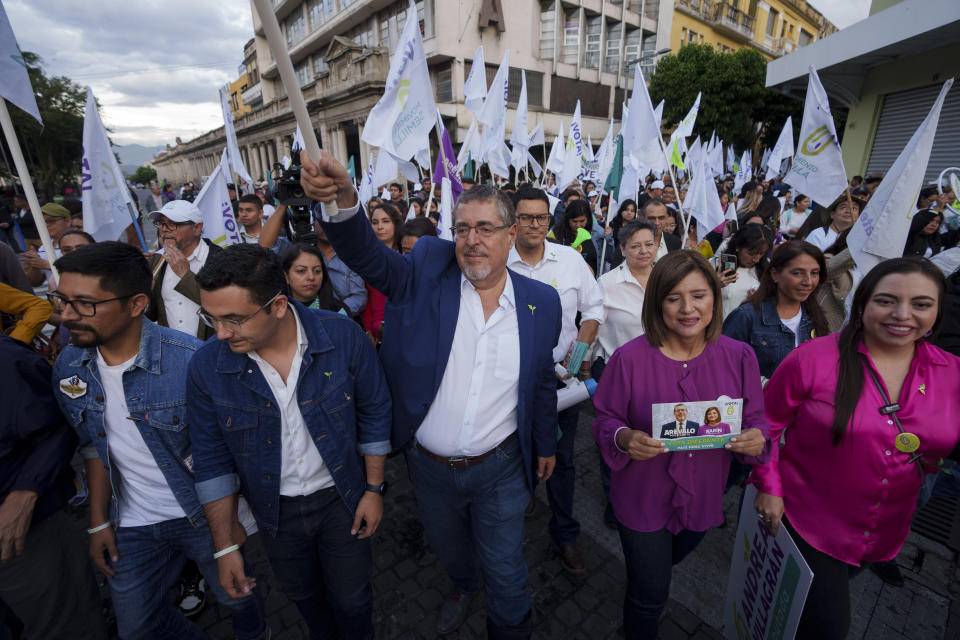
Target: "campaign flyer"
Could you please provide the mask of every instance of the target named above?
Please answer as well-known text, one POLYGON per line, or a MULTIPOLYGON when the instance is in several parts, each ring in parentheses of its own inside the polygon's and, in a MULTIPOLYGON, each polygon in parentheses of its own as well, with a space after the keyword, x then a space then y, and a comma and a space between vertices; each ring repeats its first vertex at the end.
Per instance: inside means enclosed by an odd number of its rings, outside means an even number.
POLYGON ((734 436, 741 432, 743 400, 722 396, 716 400, 698 401, 684 401, 657 403, 652 406, 652 436, 662 441, 669 451, 721 448, 734 436))

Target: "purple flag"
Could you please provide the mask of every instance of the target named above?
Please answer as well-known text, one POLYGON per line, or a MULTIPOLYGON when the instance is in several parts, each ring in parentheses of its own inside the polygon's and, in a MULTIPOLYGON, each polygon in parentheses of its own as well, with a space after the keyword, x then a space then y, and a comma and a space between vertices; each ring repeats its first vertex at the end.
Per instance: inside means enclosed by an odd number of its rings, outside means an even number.
POLYGON ((446 177, 450 179, 454 202, 456 202, 463 190, 463 186, 457 170, 457 157, 454 151, 446 128, 443 126, 441 135, 442 143, 441 153, 438 156, 433 172, 433 180, 437 185, 441 185, 442 178, 446 177))

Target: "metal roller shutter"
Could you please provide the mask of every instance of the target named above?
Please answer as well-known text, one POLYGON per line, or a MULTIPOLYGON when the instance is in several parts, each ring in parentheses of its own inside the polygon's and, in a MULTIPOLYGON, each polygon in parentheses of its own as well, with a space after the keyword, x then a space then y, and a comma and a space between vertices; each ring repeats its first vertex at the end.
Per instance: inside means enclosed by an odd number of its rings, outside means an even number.
MULTIPOLYGON (((886 94, 883 99, 883 103, 865 175, 886 173, 928 113, 939 93, 943 83, 937 83, 925 87, 886 94)), ((949 166, 960 166, 960 92, 954 88, 947 95, 942 111, 924 182, 928 183, 936 179, 942 170, 949 166)))

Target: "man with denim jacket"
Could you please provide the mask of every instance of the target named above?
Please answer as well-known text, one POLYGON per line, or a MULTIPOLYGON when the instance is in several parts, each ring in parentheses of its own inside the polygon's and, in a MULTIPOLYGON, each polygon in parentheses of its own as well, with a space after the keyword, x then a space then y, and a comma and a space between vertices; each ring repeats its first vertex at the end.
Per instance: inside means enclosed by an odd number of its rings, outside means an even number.
POLYGON ((313 638, 341 637, 361 640, 373 638, 370 539, 382 518, 385 458, 390 449, 391 405, 389 390, 374 348, 357 324, 343 315, 308 309, 289 297, 279 258, 268 249, 242 243, 211 257, 199 274, 202 321, 216 330, 218 340, 209 342, 199 349, 189 365, 187 409, 195 453, 197 492, 205 508, 219 557, 220 585, 237 597, 253 585, 236 550, 233 526, 238 492, 242 491, 258 523, 273 572, 285 593, 297 606, 313 638))
MULTIPOLYGON (((143 316, 149 300, 151 274, 146 261, 138 249, 115 241, 83 246, 54 263, 61 275, 58 289, 50 295, 71 335, 71 345, 65 348, 55 365, 53 375, 54 392, 63 413, 79 435, 79 446, 86 463, 90 495, 90 552, 96 566, 108 577, 121 638, 209 638, 205 632, 178 613, 165 597, 186 557, 196 562, 211 584, 217 584, 215 549, 194 484, 190 438, 185 406, 185 372, 200 341, 183 333, 157 325, 143 316)), ((213 589, 218 600, 231 609, 235 637, 245 639, 269 637, 259 594, 233 600, 221 589, 213 589)))

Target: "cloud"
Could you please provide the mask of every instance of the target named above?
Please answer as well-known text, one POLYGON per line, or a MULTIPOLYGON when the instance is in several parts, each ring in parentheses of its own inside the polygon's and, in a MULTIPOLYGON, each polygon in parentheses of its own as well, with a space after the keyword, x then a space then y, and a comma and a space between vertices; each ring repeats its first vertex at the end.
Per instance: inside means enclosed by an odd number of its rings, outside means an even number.
POLYGON ((237 78, 244 44, 253 36, 251 8, 248 0, 220 0, 213 2, 190 0, 143 0, 136 2, 113 0, 85 3, 80 10, 75 0, 3 0, 21 49, 40 54, 47 74, 67 76, 81 85, 89 84, 100 102, 103 120, 114 132, 110 135, 117 144, 139 143, 152 145, 173 142, 177 135, 187 140, 223 124, 217 89, 237 78))
POLYGON ((807 0, 811 5, 820 12, 839 29, 845 28, 859 21, 868 17, 871 4, 871 0, 845 0, 841 2, 834 0, 807 0))

